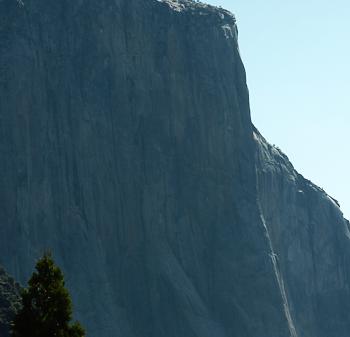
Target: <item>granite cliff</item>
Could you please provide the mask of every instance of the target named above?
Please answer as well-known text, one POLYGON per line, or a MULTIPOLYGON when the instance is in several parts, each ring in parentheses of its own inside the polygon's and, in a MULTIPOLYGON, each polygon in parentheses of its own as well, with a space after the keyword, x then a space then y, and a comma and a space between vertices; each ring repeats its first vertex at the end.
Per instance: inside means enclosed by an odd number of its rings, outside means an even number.
POLYGON ((308 180, 296 172, 286 156, 277 148, 268 144, 255 128, 254 135, 257 146, 257 170, 258 194, 261 211, 264 220, 271 240, 280 275, 284 285, 290 311, 299 337, 317 336, 332 337, 345 337, 349 335, 350 329, 350 313, 349 290, 350 242, 349 222, 343 218, 338 202, 308 180))
POLYGON ((235 17, 227 11, 192 1, 150 0, 22 0, 0 0, 0 261, 22 284, 27 280, 39 255, 49 248, 64 271, 74 301, 77 317, 87 328, 89 337, 232 337, 347 337, 350 330, 349 305, 349 229, 335 201, 296 172, 284 154, 267 143, 251 123, 245 72, 239 53, 235 17))

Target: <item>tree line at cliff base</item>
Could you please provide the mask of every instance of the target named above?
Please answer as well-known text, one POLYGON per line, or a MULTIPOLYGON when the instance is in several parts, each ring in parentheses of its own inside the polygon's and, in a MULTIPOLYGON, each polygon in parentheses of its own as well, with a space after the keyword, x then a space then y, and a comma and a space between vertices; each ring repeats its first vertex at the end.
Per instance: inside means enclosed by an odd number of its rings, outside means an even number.
POLYGON ((15 316, 12 326, 11 337, 46 337, 50 336, 59 337, 85 337, 85 331, 79 322, 72 322, 73 311, 72 306, 72 301, 69 292, 65 287, 64 276, 61 270, 54 262, 51 253, 45 253, 41 259, 37 262, 35 271, 29 280, 27 288, 22 289, 21 294, 21 308, 15 316))

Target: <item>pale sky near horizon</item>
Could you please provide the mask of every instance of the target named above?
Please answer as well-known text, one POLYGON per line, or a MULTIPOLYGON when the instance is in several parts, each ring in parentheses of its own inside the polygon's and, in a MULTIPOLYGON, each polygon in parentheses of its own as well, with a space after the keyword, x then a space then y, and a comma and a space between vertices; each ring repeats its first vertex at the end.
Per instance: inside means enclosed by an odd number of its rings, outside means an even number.
POLYGON ((275 144, 283 150, 300 173, 321 187, 339 202, 346 217, 350 219, 349 174, 350 158, 349 154, 350 116, 350 2, 346 0, 296 0, 292 1, 268 0, 206 0, 211 4, 224 7, 234 13, 237 19, 240 49, 247 73, 247 78, 250 94, 252 118, 253 122, 270 143, 275 144))

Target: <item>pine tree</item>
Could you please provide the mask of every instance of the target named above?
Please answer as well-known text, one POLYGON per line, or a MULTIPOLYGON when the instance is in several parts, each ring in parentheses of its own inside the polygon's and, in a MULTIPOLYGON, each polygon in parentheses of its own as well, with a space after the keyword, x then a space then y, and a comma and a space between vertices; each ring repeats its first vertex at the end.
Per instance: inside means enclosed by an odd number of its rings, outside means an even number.
POLYGON ((65 287, 64 276, 60 269, 55 264, 50 253, 47 253, 37 262, 36 269, 28 283, 28 288, 23 290, 22 295, 22 308, 17 315, 14 320, 12 332, 12 337, 85 337, 85 331, 78 322, 71 324, 72 316, 72 302, 69 293, 65 287))

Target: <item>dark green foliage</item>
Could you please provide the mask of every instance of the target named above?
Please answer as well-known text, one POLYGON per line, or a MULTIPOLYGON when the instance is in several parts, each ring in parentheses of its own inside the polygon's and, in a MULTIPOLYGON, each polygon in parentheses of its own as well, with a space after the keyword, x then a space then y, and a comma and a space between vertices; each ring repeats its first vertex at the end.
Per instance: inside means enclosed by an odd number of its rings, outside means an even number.
POLYGON ((13 318, 20 308, 21 307, 20 294, 20 288, 18 284, 0 267, 0 337, 8 337, 10 334, 10 324, 13 318))
POLYGON ((71 324, 72 316, 72 303, 68 292, 65 286, 63 274, 60 269, 56 266, 50 254, 45 254, 38 262, 36 266, 36 272, 34 272, 28 284, 28 288, 23 290, 22 295, 22 301, 23 307, 14 319, 12 337, 82 337, 85 335, 84 330, 78 322, 71 324))

